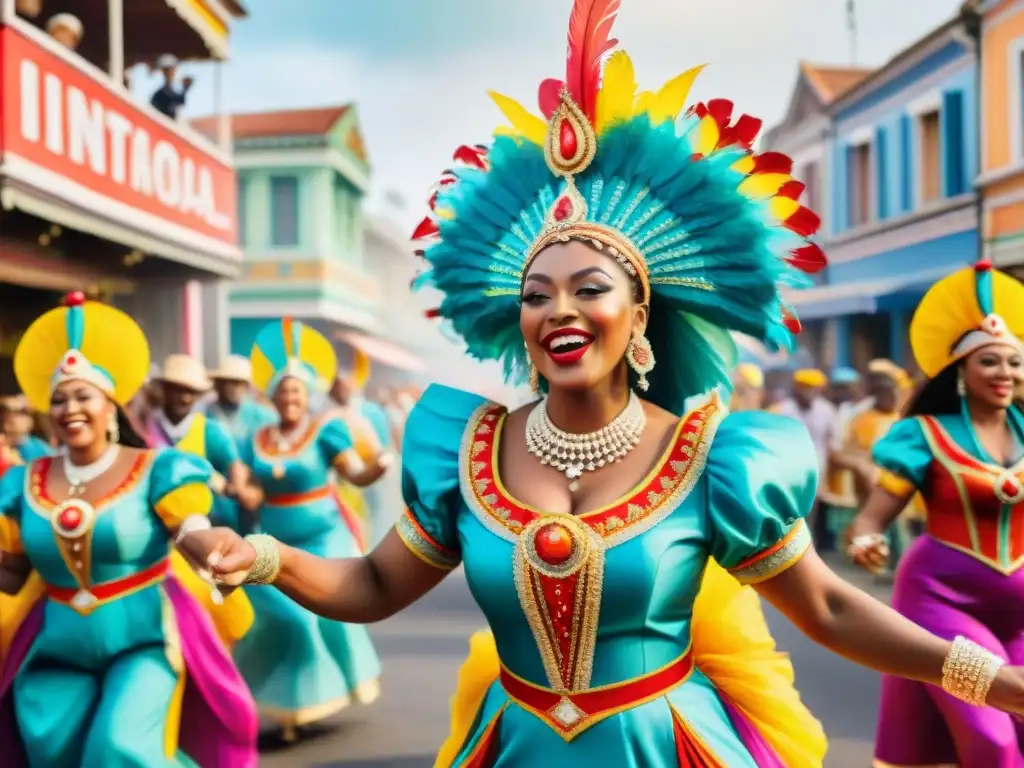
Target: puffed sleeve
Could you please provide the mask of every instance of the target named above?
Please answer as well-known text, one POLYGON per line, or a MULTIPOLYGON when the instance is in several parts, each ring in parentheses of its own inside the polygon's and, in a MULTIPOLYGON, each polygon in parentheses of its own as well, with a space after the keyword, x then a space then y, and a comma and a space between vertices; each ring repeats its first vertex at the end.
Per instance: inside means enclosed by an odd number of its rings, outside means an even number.
POLYGON ((348 426, 342 419, 333 418, 326 421, 321 427, 317 437, 318 448, 327 465, 333 467, 337 466, 343 461, 350 461, 352 456, 351 452, 354 444, 351 432, 348 426))
POLYGON ((150 503, 158 516, 170 531, 175 531, 186 518, 196 515, 208 515, 212 506, 213 498, 209 483, 213 472, 211 465, 205 459, 174 449, 165 449, 156 453, 152 460, 154 464, 151 470, 150 503))
POLYGON ((877 484, 885 490, 900 498, 910 497, 923 484, 933 456, 919 420, 915 418, 901 420, 892 426, 886 436, 876 443, 872 452, 873 461, 882 470, 877 484))
POLYGON ((723 421, 711 447, 706 468, 709 485, 709 550, 714 559, 742 583, 753 584, 765 581, 781 573, 799 561, 811 546, 811 536, 804 520, 816 499, 819 465, 814 446, 804 425, 793 419, 762 412, 751 411, 732 414, 723 421))
POLYGON ((10 554, 23 554, 23 549, 20 530, 20 517, 21 503, 25 490, 26 466, 18 465, 8 469, 0 480, 0 551, 6 552, 10 554))
POLYGON ((406 508, 397 525, 397 531, 402 540, 418 558, 442 570, 454 569, 461 562, 461 550, 456 525, 460 501, 459 490, 459 453, 466 427, 473 412, 487 401, 475 395, 439 385, 431 385, 424 393, 408 417, 405 427, 402 454, 402 490, 406 508))

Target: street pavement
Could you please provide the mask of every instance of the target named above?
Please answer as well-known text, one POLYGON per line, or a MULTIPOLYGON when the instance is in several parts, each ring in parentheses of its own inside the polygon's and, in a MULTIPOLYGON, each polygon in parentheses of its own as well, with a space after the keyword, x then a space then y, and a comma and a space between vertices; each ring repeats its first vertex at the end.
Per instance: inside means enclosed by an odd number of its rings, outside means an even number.
MULTIPOLYGON (((265 734, 261 764, 266 768, 430 768, 436 748, 447 733, 448 700, 467 649, 467 636, 483 626, 482 618, 472 600, 461 572, 456 572, 426 598, 400 615, 371 629, 385 665, 382 700, 370 707, 348 709, 322 731, 308 735, 300 744, 284 749, 272 733, 265 734)), ((862 768, 870 764, 879 686, 878 676, 851 664, 808 641, 770 608, 768 618, 779 646, 792 654, 796 668, 797 684, 805 701, 824 725, 831 743, 825 768, 862 768)), ((888 599, 888 589, 875 584, 869 577, 836 563, 845 576, 882 599, 888 599)))

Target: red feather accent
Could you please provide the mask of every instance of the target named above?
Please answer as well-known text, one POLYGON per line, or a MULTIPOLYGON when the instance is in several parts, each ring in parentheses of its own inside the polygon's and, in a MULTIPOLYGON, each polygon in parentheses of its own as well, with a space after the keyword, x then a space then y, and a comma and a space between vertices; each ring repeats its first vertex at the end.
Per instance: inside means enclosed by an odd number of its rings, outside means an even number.
POLYGON ((799 199, 805 189, 805 185, 801 182, 794 180, 790 180, 782 185, 776 195, 777 196, 791 199, 795 201, 799 199))
POLYGON ((709 113, 707 106, 702 102, 698 102, 687 109, 687 114, 692 114, 701 119, 709 113))
POLYGON ((441 316, 441 309, 437 308, 426 310, 425 315, 427 319, 435 319, 441 316))
POLYGON ((763 123, 760 119, 745 114, 740 116, 731 130, 736 142, 745 148, 750 149, 758 134, 761 128, 763 123))
POLYGON ((569 24, 566 86, 570 95, 592 123, 596 120, 597 97, 600 86, 602 59, 619 42, 610 36, 622 0, 575 0, 569 24))
POLYGON ((707 104, 707 111, 721 128, 727 127, 731 118, 734 106, 733 102, 725 99, 712 99, 707 104))
POLYGON ((794 250, 786 260, 789 264, 802 271, 808 274, 814 274, 819 272, 827 266, 827 259, 821 248, 817 245, 813 243, 809 243, 799 248, 794 250))
POLYGON ((753 173, 778 173, 787 174, 791 173, 793 164, 791 159, 786 155, 776 152, 768 152, 754 156, 755 166, 753 173))
POLYGON ((484 170, 488 170, 489 166, 486 148, 482 149, 477 146, 462 145, 458 147, 453 156, 453 160, 471 166, 484 170))
POLYGON ((560 94, 565 85, 563 81, 555 79, 546 79, 540 84, 538 96, 539 107, 543 115, 548 119, 552 118, 557 111, 560 105, 560 94))
POLYGON ((815 233, 819 228, 821 222, 818 216, 807 208, 801 206, 795 213, 788 218, 784 224, 785 228, 803 237, 809 237, 815 233))
POLYGON ((428 216, 423 219, 413 232, 412 240, 418 240, 425 239, 439 234, 439 229, 437 223, 428 216))
POLYGON ((793 311, 786 307, 782 307, 782 321, 786 328, 794 335, 799 335, 802 330, 802 325, 799 319, 793 311))

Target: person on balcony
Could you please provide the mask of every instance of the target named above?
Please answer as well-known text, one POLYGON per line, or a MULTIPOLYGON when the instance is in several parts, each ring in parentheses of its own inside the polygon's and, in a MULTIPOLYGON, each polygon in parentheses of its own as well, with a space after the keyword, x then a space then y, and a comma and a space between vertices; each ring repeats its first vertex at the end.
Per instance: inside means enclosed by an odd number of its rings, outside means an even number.
POLYGON ((16 13, 20 16, 27 19, 37 19, 41 14, 43 6, 42 0, 16 0, 16 13))
POLYGON ((80 19, 69 13, 59 13, 48 20, 46 27, 46 31, 52 38, 71 51, 76 51, 84 35, 84 27, 80 19))
POLYGON ((164 83, 161 88, 154 93, 151 100, 151 105, 158 111, 172 119, 176 119, 181 109, 185 106, 188 94, 194 82, 192 77, 186 76, 182 80, 180 89, 175 86, 175 82, 179 60, 171 54, 164 54, 157 60, 157 68, 163 73, 164 83))

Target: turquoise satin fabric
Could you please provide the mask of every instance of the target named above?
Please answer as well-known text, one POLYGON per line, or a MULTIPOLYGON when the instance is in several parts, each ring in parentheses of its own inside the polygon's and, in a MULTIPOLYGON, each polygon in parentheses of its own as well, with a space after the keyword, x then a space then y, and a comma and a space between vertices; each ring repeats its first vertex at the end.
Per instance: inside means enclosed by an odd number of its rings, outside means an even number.
POLYGON ((278 415, 274 410, 263 405, 248 397, 240 403, 238 408, 232 411, 227 410, 215 401, 207 407, 206 414, 209 419, 223 426, 234 440, 239 451, 244 451, 247 445, 258 430, 265 426, 275 425, 278 421, 278 415))
MULTIPOLYGON (((163 758, 167 715, 178 676, 167 656, 169 605, 161 587, 156 584, 99 607, 87 617, 53 601, 46 602, 43 627, 14 683, 15 711, 31 765, 49 768, 168 766, 193 766, 184 753, 169 761, 163 758)), ((169 448, 155 456, 135 484, 99 510, 92 538, 91 582, 98 583, 129 577, 168 557, 170 533, 152 508, 162 497, 182 485, 209 482, 210 470, 205 461, 169 448)), ((25 552, 46 583, 76 589, 76 583, 60 555, 50 521, 50 511, 35 501, 25 487, 26 466, 10 470, 0 482, 0 513, 19 520, 25 552)))
MULTIPOLYGON (((727 417, 718 428, 703 474, 689 494, 647 530, 606 549, 591 687, 619 683, 651 672, 678 658, 689 646, 693 605, 708 557, 713 554, 726 569, 734 567, 778 543, 812 506, 816 488, 817 460, 807 432, 796 421, 751 411, 727 417)), ((472 413, 485 401, 461 391, 436 386, 429 388, 408 419, 403 456, 403 491, 413 517, 432 542, 463 562, 470 590, 487 618, 505 667, 534 685, 549 686, 542 659, 514 583, 512 542, 492 531, 473 508, 472 494, 460 492, 460 459, 473 440, 464 436, 472 413)), ((698 671, 669 694, 600 722, 567 743, 543 721, 509 700, 498 682, 492 687, 459 761, 466 759, 494 715, 505 705, 498 728, 498 766, 560 767, 565 765, 678 766, 671 707, 727 768, 757 768, 728 717, 712 684, 698 671)))
POLYGON ((34 435, 27 435, 24 440, 15 447, 19 455, 25 463, 29 463, 39 458, 52 455, 54 452, 51 446, 45 441, 34 435))
MULTIPOLYGON (((315 721, 340 709, 358 689, 379 679, 381 664, 365 626, 333 622, 316 616, 271 587, 246 587, 255 612, 255 624, 235 648, 235 660, 263 714, 286 724, 300 724, 315 721)), ((328 486, 334 464, 353 444, 348 428, 339 420, 327 420, 318 427, 315 436, 291 455, 272 458, 261 453, 251 441, 244 457, 269 499, 258 512, 258 529, 289 545, 326 558, 359 556, 356 543, 344 520, 334 493, 304 503, 279 506, 272 503, 275 496, 307 493, 328 486)))

